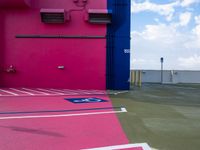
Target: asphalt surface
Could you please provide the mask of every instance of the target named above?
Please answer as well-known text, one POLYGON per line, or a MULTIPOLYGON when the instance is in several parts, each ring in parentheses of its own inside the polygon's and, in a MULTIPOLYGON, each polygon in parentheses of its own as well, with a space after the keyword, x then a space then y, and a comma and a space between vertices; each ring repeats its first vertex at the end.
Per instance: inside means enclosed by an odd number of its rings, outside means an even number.
POLYGON ((141 143, 146 142, 152 147, 161 150, 200 150, 200 85, 168 85, 148 84, 144 84, 141 88, 133 87, 129 92, 116 95, 109 95, 115 107, 116 106, 122 105, 126 107, 129 113, 119 114, 118 113, 118 117, 126 134, 128 137, 130 142, 135 143, 141 143))

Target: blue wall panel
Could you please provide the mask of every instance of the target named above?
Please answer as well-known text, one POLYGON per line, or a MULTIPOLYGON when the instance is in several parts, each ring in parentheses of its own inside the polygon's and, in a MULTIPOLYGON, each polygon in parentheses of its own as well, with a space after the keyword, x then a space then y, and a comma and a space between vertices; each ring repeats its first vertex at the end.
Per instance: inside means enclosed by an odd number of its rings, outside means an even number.
POLYGON ((107 25, 107 89, 120 90, 125 90, 129 89, 130 63, 130 0, 108 0, 108 9, 112 9, 113 14, 112 15, 112 24, 107 25))

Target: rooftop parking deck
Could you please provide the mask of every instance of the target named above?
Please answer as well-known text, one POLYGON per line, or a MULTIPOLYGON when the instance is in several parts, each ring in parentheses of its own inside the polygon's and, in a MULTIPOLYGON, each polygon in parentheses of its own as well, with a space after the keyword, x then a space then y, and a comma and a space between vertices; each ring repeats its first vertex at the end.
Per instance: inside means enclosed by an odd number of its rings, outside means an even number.
POLYGON ((130 141, 128 142, 137 142, 135 143, 147 142, 150 146, 160 150, 200 150, 200 85, 168 85, 150 84, 146 84, 139 88, 134 88, 129 92, 121 94, 115 95, 111 95, 112 103, 117 106, 122 105, 128 109, 128 113, 122 114, 117 114, 125 131, 130 141))

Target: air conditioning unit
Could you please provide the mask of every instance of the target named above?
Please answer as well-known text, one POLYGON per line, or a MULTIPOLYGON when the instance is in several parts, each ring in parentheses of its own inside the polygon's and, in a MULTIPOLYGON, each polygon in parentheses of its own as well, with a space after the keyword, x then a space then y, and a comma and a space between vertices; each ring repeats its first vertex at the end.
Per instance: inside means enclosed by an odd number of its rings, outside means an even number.
POLYGON ((70 15, 63 9, 41 9, 40 11, 41 17, 41 21, 44 23, 65 23, 65 22, 70 20, 70 15))
POLYGON ((108 24, 112 22, 112 10, 102 9, 89 9, 88 12, 86 19, 88 22, 96 24, 108 24))

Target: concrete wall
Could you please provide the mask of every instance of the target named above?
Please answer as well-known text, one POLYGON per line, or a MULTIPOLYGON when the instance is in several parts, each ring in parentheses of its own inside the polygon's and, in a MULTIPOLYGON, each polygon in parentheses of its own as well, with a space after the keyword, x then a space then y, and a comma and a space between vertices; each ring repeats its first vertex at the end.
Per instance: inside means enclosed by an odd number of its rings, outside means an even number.
MULTIPOLYGON (((165 70, 163 73, 163 83, 173 84, 180 83, 200 83, 200 71, 196 71, 178 70, 165 70)), ((142 70, 142 83, 160 83, 161 81, 161 74, 160 70, 142 70)))

